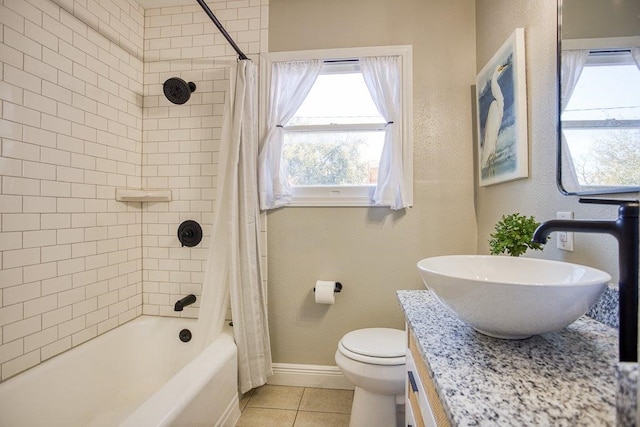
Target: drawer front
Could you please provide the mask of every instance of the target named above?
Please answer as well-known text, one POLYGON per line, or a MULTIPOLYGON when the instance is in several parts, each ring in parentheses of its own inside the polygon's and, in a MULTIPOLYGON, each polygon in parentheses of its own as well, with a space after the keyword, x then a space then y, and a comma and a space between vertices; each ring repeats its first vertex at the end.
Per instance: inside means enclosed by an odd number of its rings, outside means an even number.
MULTIPOLYGON (((409 350, 407 353, 407 370, 412 372, 418 391, 417 393, 410 393, 412 389, 411 381, 407 377, 407 396, 416 394, 415 401, 420 411, 424 426, 429 427, 449 427, 450 423, 443 406, 436 392, 435 387, 424 362, 416 345, 413 333, 409 331, 409 350)), ((414 411, 414 415, 418 418, 418 411, 414 411)))
POLYGON ((410 400, 411 398, 411 392, 409 388, 407 391, 405 405, 405 425, 408 427, 422 427, 423 425, 420 413, 417 418, 414 414, 413 406, 418 404, 410 400), (416 419, 420 420, 419 425, 416 420, 416 419))
POLYGON ((406 356, 407 375, 406 381, 407 385, 407 397, 414 414, 415 427, 435 427, 435 423, 429 403, 426 397, 425 391, 419 375, 416 368, 415 362, 410 351, 406 356))

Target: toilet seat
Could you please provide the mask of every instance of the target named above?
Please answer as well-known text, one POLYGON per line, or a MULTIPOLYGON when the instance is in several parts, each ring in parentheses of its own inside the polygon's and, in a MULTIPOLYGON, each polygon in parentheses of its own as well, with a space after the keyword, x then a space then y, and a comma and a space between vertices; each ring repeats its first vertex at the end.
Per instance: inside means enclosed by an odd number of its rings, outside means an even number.
POLYGON ((338 347, 339 351, 345 356, 353 360, 376 365, 401 365, 406 363, 406 333, 400 330, 388 328, 368 328, 349 332, 340 341, 338 347))

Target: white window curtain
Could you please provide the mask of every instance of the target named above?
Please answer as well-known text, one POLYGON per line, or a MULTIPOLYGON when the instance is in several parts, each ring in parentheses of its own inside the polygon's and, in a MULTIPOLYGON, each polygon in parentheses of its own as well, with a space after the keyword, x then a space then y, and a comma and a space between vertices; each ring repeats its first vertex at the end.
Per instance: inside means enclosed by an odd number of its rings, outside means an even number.
POLYGON ((637 67, 640 69, 640 48, 632 48, 631 50, 631 54, 634 61, 637 67))
POLYGON ((589 55, 589 50, 567 50, 562 52, 561 56, 562 61, 561 66, 561 111, 564 111, 579 79, 589 55))
POLYGON ((258 160, 258 175, 260 202, 260 208, 265 211, 290 204, 292 196, 287 176, 287 166, 282 160, 282 149, 284 134, 282 126, 294 115, 308 94, 321 71, 323 64, 323 60, 308 60, 310 61, 277 62, 272 65, 269 104, 267 114, 266 136, 262 143, 258 160))
MULTIPOLYGON (((561 57, 560 95, 561 113, 565 110, 585 65, 589 55, 589 50, 567 50, 562 52, 561 57)), ((572 159, 569 153, 569 147, 563 133, 561 131, 561 166, 563 181, 563 187, 568 191, 576 191, 580 189, 580 186, 572 159)))
POLYGON ((393 211, 411 206, 404 181, 403 156, 403 141, 401 117, 401 58, 397 56, 385 56, 383 57, 364 57, 359 59, 364 79, 374 102, 380 114, 387 122, 385 137, 378 173, 378 180, 372 201, 377 205, 389 206, 393 211))

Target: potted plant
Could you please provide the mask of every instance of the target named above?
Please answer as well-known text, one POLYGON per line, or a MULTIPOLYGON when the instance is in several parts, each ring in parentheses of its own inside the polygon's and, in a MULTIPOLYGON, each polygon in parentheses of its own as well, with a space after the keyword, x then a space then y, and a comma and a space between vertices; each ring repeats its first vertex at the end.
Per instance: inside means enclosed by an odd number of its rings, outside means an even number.
POLYGON ((496 255, 506 253, 511 256, 519 256, 525 253, 528 249, 539 250, 543 250, 543 244, 537 243, 531 241, 534 232, 540 224, 533 216, 528 217, 515 213, 510 215, 503 215, 501 220, 495 226, 495 233, 491 234, 489 239, 490 253, 496 255))

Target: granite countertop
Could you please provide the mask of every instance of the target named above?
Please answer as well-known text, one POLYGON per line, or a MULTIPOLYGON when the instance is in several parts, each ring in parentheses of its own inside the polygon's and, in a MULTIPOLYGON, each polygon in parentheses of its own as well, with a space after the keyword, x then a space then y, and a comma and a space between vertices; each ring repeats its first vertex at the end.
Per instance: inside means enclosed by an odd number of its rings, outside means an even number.
POLYGON ((434 384, 452 425, 457 426, 512 426, 516 425, 555 426, 613 426, 616 422, 616 400, 617 330, 584 316, 562 331, 536 336, 523 340, 502 340, 480 334, 459 320, 438 302, 430 291, 398 291, 397 295, 405 314, 409 328, 414 332, 419 349, 433 378, 434 384))

